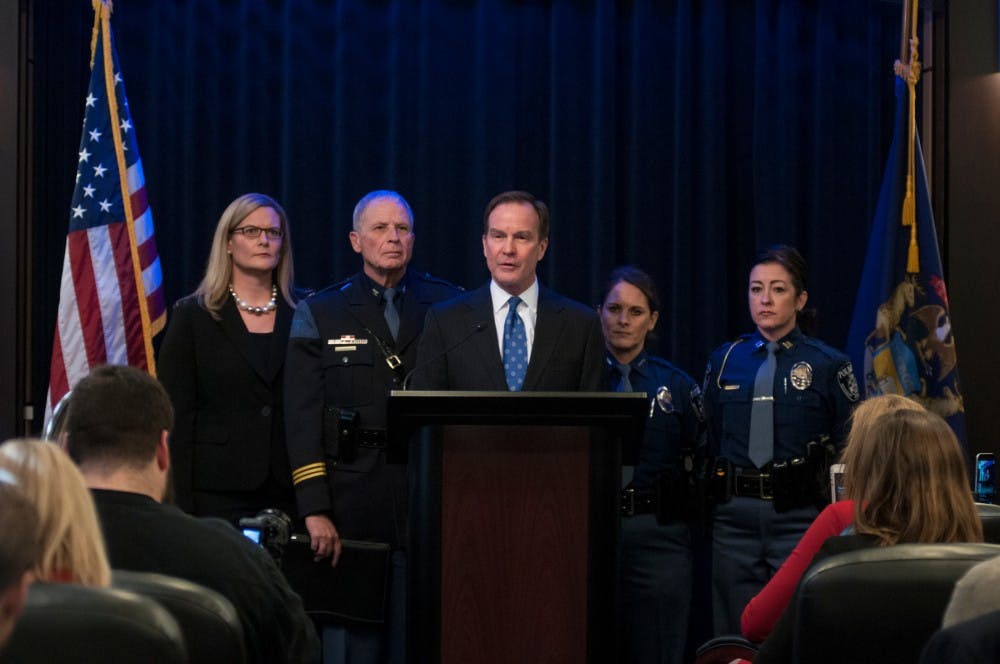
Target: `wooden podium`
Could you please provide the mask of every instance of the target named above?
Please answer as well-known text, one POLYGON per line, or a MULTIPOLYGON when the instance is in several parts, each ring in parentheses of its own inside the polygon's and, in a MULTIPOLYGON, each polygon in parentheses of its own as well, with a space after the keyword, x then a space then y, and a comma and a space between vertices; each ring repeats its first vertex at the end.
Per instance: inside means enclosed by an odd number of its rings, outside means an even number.
POLYGON ((391 460, 410 463, 411 497, 408 606, 409 616, 408 650, 411 662, 469 663, 552 662, 607 662, 615 659, 615 609, 622 440, 638 440, 649 402, 639 393, 484 392, 393 391, 388 402, 391 460))

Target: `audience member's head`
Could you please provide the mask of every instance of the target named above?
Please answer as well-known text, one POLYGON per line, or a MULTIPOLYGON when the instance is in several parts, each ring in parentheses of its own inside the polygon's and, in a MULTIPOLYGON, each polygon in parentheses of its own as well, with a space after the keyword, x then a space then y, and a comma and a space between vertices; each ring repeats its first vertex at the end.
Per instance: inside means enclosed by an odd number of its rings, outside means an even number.
POLYGON ((31 502, 23 495, 14 476, 4 469, 0 474, 0 648, 6 642, 23 607, 28 587, 33 579, 32 570, 41 553, 38 525, 38 514, 31 502))
MULTIPOLYGON (((55 444, 39 440, 21 439, 4 442, 0 447, 0 470, 10 474, 24 495, 33 505, 37 513, 37 531, 41 541, 41 551, 33 566, 35 577, 41 581, 79 583, 87 585, 108 586, 110 582, 110 570, 101 533, 92 499, 80 473, 65 453, 55 444)), ((7 538, 9 534, 3 533, 0 537, 7 538)))
POLYGON ((152 492, 155 499, 162 500, 167 490, 169 462, 168 435, 173 426, 173 409, 168 395, 160 383, 146 372, 128 366, 107 365, 96 368, 75 386, 67 417, 65 447, 70 456, 80 467, 92 488, 123 488, 92 481, 94 477, 109 479, 113 477, 136 478, 156 485, 152 492))
POLYGON ((1000 556, 975 564, 956 584, 942 621, 942 627, 945 628, 974 619, 985 614, 1000 610, 1000 599, 997 589, 1000 584, 1000 556))
POLYGON ((882 546, 911 542, 963 542, 982 541, 982 526, 971 497, 963 454, 954 433, 943 419, 903 396, 888 395, 870 398, 857 407, 844 454, 846 496, 855 501, 855 532, 877 535, 882 546))

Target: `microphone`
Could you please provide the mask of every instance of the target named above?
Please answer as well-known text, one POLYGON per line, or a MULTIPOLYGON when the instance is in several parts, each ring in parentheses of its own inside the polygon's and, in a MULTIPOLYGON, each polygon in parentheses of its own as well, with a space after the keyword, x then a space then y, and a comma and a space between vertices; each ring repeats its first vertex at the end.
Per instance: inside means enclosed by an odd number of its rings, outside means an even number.
POLYGON ((438 361, 457 348, 463 345, 471 338, 478 333, 486 329, 487 325, 486 321, 480 321, 474 325, 473 329, 456 342, 452 344, 443 351, 437 354, 432 358, 426 361, 419 363, 406 374, 402 383, 402 390, 407 390, 410 379, 418 369, 422 369, 438 361))

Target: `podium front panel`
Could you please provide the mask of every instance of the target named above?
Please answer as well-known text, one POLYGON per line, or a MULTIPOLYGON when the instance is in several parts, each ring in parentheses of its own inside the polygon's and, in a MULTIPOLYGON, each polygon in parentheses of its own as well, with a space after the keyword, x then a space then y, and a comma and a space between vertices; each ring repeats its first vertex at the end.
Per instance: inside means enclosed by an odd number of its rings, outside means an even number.
POLYGON ((443 430, 441 470, 441 661, 451 663, 532 661, 587 662, 590 428, 571 426, 507 426, 497 427, 451 426, 443 430))

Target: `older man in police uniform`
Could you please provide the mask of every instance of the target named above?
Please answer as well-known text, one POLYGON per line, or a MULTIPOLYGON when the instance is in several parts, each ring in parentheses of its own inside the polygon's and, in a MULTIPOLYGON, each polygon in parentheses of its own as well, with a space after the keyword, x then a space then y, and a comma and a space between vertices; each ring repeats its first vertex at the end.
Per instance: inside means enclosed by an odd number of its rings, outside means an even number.
POLYGON ((363 260, 363 270, 299 303, 292 324, 286 362, 286 417, 287 443, 300 514, 304 517, 317 559, 330 556, 335 565, 340 554, 340 538, 387 542, 394 548, 390 606, 386 629, 351 627, 334 634, 324 631, 324 661, 402 661, 405 651, 405 559, 402 553, 406 537, 407 489, 404 468, 386 464, 386 398, 390 390, 400 386, 407 371, 414 367, 417 345, 428 306, 461 293, 459 288, 442 280, 407 269, 414 243, 413 215, 406 200, 394 191, 378 190, 363 196, 354 211, 350 243, 363 260))

